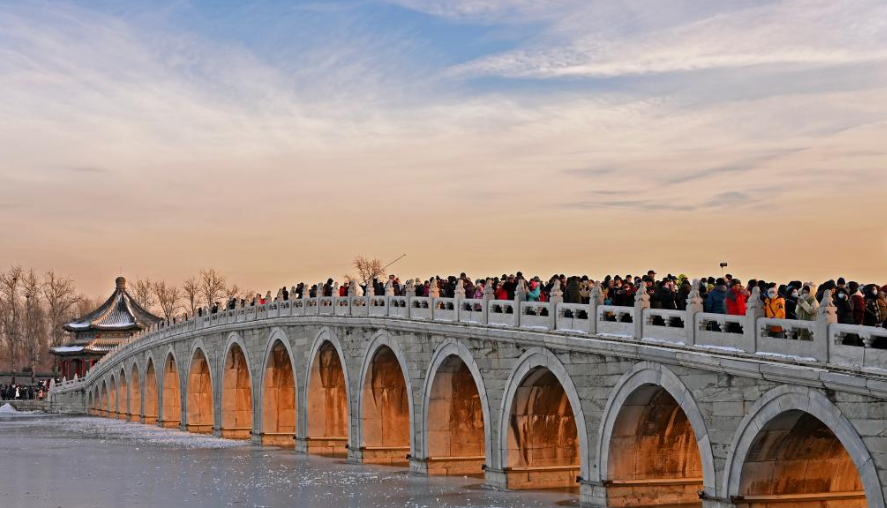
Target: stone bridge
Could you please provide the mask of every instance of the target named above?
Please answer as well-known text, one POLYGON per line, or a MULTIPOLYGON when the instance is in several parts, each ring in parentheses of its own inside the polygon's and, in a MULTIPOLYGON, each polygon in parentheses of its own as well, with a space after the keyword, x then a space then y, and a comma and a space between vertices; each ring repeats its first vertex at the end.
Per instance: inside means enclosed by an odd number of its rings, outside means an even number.
POLYGON ((885 507, 882 477, 887 473, 887 371, 882 370, 887 352, 874 346, 887 337, 886 330, 838 325, 827 294, 816 322, 769 320, 753 302, 746 317, 702 313, 698 295, 691 295, 687 312, 650 309, 644 294, 630 307, 604 306, 596 296, 588 305, 566 304, 555 294, 552 302, 496 301, 489 295, 481 299, 398 296, 388 295, 336 298, 276 299, 263 305, 228 310, 145 331, 105 357, 84 377, 55 385, 52 400, 75 411, 292 448, 298 452, 345 456, 354 463, 406 464, 417 474, 479 475, 490 486, 513 490, 578 486, 582 502, 594 506, 637 506, 684 503, 707 507, 885 507))

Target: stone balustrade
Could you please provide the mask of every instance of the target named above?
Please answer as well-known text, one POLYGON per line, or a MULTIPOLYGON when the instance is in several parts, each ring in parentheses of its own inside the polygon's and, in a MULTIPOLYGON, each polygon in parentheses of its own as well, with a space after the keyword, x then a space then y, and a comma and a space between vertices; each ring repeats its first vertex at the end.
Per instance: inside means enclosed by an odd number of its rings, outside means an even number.
MULTIPOLYGON (((816 321, 763 318, 758 292, 754 290, 746 316, 737 316, 702 312, 698 296, 691 293, 687 311, 651 309, 646 295, 640 294, 633 307, 602 305, 596 297, 588 304, 563 303, 558 292, 550 302, 525 302, 519 293, 514 300, 495 300, 489 292, 481 299, 470 299, 458 294, 454 298, 378 295, 273 300, 260 305, 220 310, 212 315, 206 307, 200 316, 173 324, 162 323, 138 334, 108 354, 92 369, 100 371, 102 365, 137 342, 159 340, 170 336, 211 327, 258 320, 310 316, 367 317, 451 323, 604 338, 615 340, 656 342, 674 347, 707 349, 773 358, 781 358, 802 363, 814 362, 859 369, 884 369, 887 364, 887 350, 874 347, 880 338, 887 347, 887 329, 852 325, 838 324, 830 293, 825 293, 816 321)), ((69 383, 57 385, 56 389, 73 388, 69 383)))

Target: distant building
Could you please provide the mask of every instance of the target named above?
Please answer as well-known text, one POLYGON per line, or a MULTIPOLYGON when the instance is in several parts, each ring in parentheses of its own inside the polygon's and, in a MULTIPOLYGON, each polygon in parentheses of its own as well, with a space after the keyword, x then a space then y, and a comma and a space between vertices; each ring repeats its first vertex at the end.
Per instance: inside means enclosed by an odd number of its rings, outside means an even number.
POLYGON ((116 280, 116 289, 109 299, 96 310, 63 326, 66 330, 73 333, 73 339, 61 346, 52 348, 50 352, 59 359, 61 375, 69 380, 74 376, 83 377, 90 368, 103 356, 122 342, 142 330, 162 320, 138 305, 126 290, 126 279, 119 276, 116 280))

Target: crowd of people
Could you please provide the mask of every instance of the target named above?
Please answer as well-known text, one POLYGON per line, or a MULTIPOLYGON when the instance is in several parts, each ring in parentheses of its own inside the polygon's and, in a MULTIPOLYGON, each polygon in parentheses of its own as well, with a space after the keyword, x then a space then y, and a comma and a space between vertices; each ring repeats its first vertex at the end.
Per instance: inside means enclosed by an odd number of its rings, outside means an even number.
POLYGON ((43 400, 48 392, 49 384, 49 380, 41 380, 29 385, 25 384, 17 384, 13 378, 12 383, 0 385, 0 400, 43 400))
MULTIPOLYGON (((389 289, 395 296, 404 296, 408 293, 426 297, 434 291, 441 297, 454 297, 461 287, 465 298, 481 299, 487 291, 497 300, 513 300, 518 292, 527 301, 549 302, 553 291, 559 291, 565 303, 588 304, 597 284, 601 302, 606 305, 632 307, 639 291, 647 292, 650 307, 656 309, 686 310, 694 283, 684 274, 660 276, 651 269, 644 276, 609 275, 598 281, 583 276, 556 274, 544 281, 538 276, 526 277, 520 272, 488 278, 472 279, 464 273, 445 277, 437 276, 424 280, 419 278, 403 281, 395 275, 388 276, 387 280, 373 279, 371 283, 373 294, 384 295, 389 289)), ((842 277, 819 284, 797 281, 781 283, 752 279, 745 282, 729 274, 722 277, 709 277, 699 280, 696 290, 705 312, 730 315, 746 315, 749 300, 757 294, 766 317, 811 321, 815 319, 825 291, 830 290, 839 323, 887 327, 887 284, 848 282, 842 277)), ((210 309, 212 313, 241 306, 254 306, 278 299, 303 298, 307 292, 308 297, 325 296, 364 296, 368 290, 367 284, 338 284, 329 278, 326 283, 311 285, 301 283, 289 289, 281 288, 276 295, 256 293, 253 297, 219 302, 210 309)))

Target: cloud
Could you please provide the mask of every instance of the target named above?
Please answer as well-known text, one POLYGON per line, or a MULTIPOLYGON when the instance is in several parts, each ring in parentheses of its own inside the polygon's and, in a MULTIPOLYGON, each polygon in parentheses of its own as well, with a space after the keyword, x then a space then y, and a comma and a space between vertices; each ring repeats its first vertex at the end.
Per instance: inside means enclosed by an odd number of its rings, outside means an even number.
POLYGON ((49 168, 53 171, 56 171, 72 173, 83 174, 107 174, 111 172, 108 169, 100 167, 94 166, 61 166, 63 167, 49 168))
POLYGON ((730 191, 720 192, 709 198, 681 195, 664 198, 660 197, 645 199, 609 199, 609 196, 625 193, 618 192, 596 191, 591 193, 592 198, 582 201, 567 202, 562 207, 566 209, 591 210, 598 209, 621 209, 645 212, 691 212, 696 213, 714 210, 745 209, 753 207, 764 202, 766 198, 774 193, 774 189, 760 188, 747 191, 730 191))
POLYGON ((573 176, 589 178, 597 177, 614 173, 616 169, 608 166, 606 167, 571 168, 562 170, 562 173, 573 176))
MULTIPOLYGON (((549 37, 539 37, 526 47, 483 57, 456 67, 450 71, 458 75, 475 76, 492 75, 513 78, 566 78, 571 77, 604 78, 771 65, 802 67, 826 67, 850 64, 867 64, 887 61, 887 4, 879 0, 859 0, 850 10, 843 4, 826 0, 784 0, 732 11, 726 4, 723 11, 695 21, 690 15, 688 22, 662 27, 643 27, 613 36, 606 32, 602 35, 594 29, 599 20, 592 17, 594 11, 579 10, 565 22, 550 28, 549 37), (590 25, 581 30, 577 19, 587 20, 590 25)), ((630 20, 621 19, 623 26, 630 25, 630 20)))
POLYGON ((453 20, 481 23, 518 23, 539 21, 539 19, 550 19, 569 12, 586 2, 578 0, 390 0, 391 3, 420 12, 453 20))
POLYGON ((589 210, 598 209, 625 209, 639 211, 665 211, 688 212, 698 210, 698 208, 691 205, 677 203, 665 200, 641 199, 634 200, 590 200, 564 203, 561 207, 567 209, 589 210))

